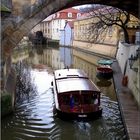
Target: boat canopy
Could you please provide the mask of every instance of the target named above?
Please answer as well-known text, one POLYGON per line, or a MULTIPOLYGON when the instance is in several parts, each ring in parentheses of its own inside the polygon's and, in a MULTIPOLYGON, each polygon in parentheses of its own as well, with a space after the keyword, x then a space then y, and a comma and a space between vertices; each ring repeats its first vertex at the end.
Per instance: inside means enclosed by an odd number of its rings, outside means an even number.
POLYGON ((98 64, 105 65, 111 65, 113 62, 113 60, 105 59, 100 59, 98 62, 98 64))
POLYGON ((82 78, 65 78, 67 79, 62 79, 56 80, 57 87, 58 93, 68 92, 77 91, 93 91, 100 92, 100 91, 96 85, 88 79, 82 78))
POLYGON ((56 70, 54 74, 55 74, 55 79, 61 79, 73 77, 77 77, 78 78, 79 77, 88 78, 87 74, 83 71, 78 69, 63 69, 59 70, 56 70))

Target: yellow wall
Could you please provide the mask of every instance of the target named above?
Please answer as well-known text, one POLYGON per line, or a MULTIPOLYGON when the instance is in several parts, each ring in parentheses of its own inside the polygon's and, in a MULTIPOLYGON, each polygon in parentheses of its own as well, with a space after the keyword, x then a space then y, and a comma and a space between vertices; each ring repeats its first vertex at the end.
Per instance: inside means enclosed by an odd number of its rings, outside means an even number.
POLYGON ((73 47, 76 47, 86 50, 99 54, 106 56, 115 58, 116 54, 117 48, 116 46, 107 45, 101 44, 96 44, 80 41, 78 41, 74 40, 73 43, 73 47))
MULTIPOLYGON (((84 19, 78 20, 74 22, 74 40, 84 41, 93 42, 91 43, 95 42, 95 40, 91 39, 94 37, 92 36, 96 36, 94 32, 89 32, 88 28, 90 28, 92 22, 97 22, 100 20, 96 18, 90 18, 86 19, 88 18, 84 19)), ((118 41, 119 35, 118 33, 119 29, 117 26, 111 26, 113 27, 109 27, 105 30, 107 31, 102 32, 98 37, 96 41, 96 42, 97 43, 108 44, 112 45, 116 45, 118 41)))

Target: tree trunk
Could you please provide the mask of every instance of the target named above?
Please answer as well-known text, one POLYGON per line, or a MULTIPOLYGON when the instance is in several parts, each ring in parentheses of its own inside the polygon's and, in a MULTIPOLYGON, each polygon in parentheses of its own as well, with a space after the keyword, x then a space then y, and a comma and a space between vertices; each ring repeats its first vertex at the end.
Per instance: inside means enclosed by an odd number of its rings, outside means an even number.
POLYGON ((125 43, 129 43, 128 44, 130 43, 129 38, 128 32, 127 31, 125 27, 122 27, 124 34, 125 43))

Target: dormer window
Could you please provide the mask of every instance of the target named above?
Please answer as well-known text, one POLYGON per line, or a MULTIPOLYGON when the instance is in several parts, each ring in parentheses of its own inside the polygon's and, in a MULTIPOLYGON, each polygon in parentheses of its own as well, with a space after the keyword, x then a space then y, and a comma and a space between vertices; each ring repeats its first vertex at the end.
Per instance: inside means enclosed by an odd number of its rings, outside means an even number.
POLYGON ((79 13, 77 13, 77 17, 80 17, 82 15, 79 13))
POLYGON ((72 13, 68 13, 68 17, 72 17, 72 13))
POLYGON ((55 18, 55 14, 53 14, 53 18, 55 18))

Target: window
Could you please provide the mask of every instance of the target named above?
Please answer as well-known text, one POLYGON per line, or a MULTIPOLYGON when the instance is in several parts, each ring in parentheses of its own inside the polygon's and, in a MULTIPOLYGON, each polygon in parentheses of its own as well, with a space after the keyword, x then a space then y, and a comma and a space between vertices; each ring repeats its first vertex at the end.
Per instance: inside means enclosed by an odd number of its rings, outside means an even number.
POLYGON ((57 13, 57 18, 59 18, 60 14, 61 13, 57 13))
POLYGON ((72 13, 68 13, 68 17, 72 17, 72 13))
POLYGON ((67 95, 63 96, 61 96, 59 97, 61 101, 60 104, 62 101, 62 104, 67 105, 69 105, 69 101, 70 99, 68 98, 71 98, 67 95))
POLYGON ((88 96, 85 94, 83 94, 82 97, 82 104, 91 104, 91 99, 92 101, 91 95, 88 95, 88 96))
POLYGON ((77 17, 80 17, 82 15, 79 13, 77 13, 77 17))
POLYGON ((53 18, 55 18, 55 14, 54 13, 53 18))

